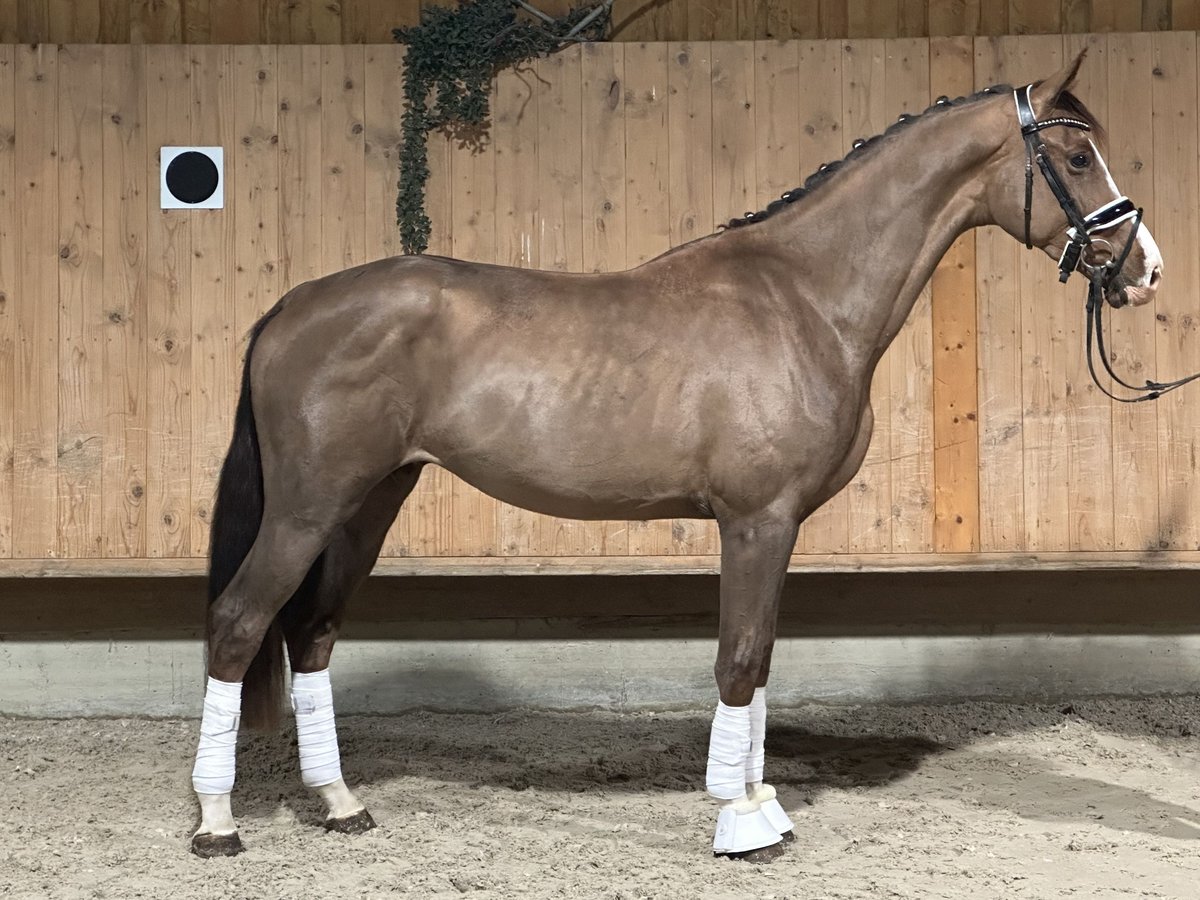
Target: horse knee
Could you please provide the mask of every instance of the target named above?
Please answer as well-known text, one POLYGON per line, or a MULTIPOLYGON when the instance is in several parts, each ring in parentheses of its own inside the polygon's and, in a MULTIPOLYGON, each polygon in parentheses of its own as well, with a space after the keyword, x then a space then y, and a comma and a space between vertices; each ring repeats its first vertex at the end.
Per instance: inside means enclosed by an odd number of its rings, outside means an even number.
POLYGON ((752 642, 743 643, 739 642, 730 653, 719 653, 714 672, 721 700, 728 706, 745 706, 750 703, 761 676, 766 654, 765 649, 752 642))

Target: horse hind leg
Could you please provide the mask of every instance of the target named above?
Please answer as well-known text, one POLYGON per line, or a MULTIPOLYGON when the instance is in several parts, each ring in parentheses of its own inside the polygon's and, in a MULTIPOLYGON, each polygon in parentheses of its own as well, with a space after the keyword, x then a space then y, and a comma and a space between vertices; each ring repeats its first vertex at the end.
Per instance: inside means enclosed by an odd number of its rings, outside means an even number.
POLYGON ((307 522, 268 505, 251 549, 226 588, 209 608, 208 634, 209 640, 208 681, 193 779, 203 818, 191 841, 192 852, 204 858, 233 855, 242 850, 231 808, 231 793, 235 776, 235 750, 241 715, 243 681, 265 640, 278 612, 297 591, 315 560, 321 555, 339 522, 335 517, 324 523, 307 522))
POLYGON ((719 649, 715 672, 720 699, 713 723, 706 780, 709 794, 722 802, 713 849, 715 854, 761 862, 774 858, 792 825, 776 802, 773 789, 762 783, 763 745, 765 734, 765 686, 783 582, 798 530, 798 518, 765 512, 758 515, 720 520, 722 554, 719 649))
POLYGON ((418 480, 421 466, 408 466, 397 470, 372 490, 356 515, 337 530, 330 544, 309 573, 306 585, 280 614, 293 677, 291 697, 295 713, 302 781, 324 800, 327 812, 325 828, 341 833, 363 833, 376 825, 370 814, 346 784, 342 775, 333 706, 329 664, 347 601, 372 570, 387 533, 400 508, 418 480))
MULTIPOLYGON (((208 681, 193 779, 202 814, 201 822, 192 839, 191 850, 202 857, 235 855, 242 849, 231 807, 231 793, 235 779, 237 735, 243 716, 250 727, 272 726, 278 713, 282 640, 278 619, 286 603, 302 604, 311 570, 341 529, 361 510, 367 495, 353 478, 336 482, 325 479, 318 497, 276 486, 264 504, 250 548, 226 586, 210 604, 208 618, 208 681), (249 702, 243 705, 243 686, 249 702)), ((229 508, 222 514, 220 498, 214 522, 214 544, 218 530, 218 518, 251 515, 254 510, 229 508)))

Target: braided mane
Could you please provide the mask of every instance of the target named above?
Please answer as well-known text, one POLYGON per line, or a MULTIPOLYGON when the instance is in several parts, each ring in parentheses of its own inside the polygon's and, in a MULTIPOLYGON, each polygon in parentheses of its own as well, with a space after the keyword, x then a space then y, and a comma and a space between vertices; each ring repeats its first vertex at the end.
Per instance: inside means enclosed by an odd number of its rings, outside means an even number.
MULTIPOLYGON (((1003 93, 1011 93, 1013 86, 1002 84, 988 87, 969 96, 952 99, 942 96, 921 114, 904 114, 881 135, 855 141, 850 151, 843 159, 826 163, 807 178, 802 186, 791 189, 772 202, 763 210, 733 219, 719 228, 730 229, 757 224, 771 217, 789 205, 804 198, 829 180, 849 163, 856 161, 871 153, 888 138, 933 115, 1003 93)), ((1068 114, 1082 119, 1091 125, 1099 140, 1104 140, 1104 131, 1093 115, 1077 97, 1068 91, 1064 91, 1057 100, 1055 106, 1068 114)))

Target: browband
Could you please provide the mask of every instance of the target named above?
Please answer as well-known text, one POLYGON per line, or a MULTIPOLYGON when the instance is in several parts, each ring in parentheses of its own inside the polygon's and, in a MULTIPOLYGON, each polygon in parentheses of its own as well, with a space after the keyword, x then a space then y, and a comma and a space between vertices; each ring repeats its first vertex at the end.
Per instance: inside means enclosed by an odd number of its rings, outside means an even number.
POLYGON ((1021 89, 1014 90, 1014 98, 1016 103, 1018 118, 1023 136, 1028 136, 1046 128, 1058 126, 1074 127, 1086 131, 1091 131, 1091 125, 1081 120, 1065 116, 1056 117, 1040 121, 1036 118, 1031 99, 1032 83, 1021 89))

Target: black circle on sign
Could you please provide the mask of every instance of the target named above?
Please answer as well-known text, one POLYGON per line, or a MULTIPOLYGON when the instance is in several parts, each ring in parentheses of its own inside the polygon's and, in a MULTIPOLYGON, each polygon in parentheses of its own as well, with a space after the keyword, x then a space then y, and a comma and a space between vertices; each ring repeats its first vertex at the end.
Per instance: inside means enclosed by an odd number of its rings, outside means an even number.
POLYGON ((168 165, 165 177, 168 190, 179 201, 191 204, 200 203, 210 198, 216 191, 219 181, 219 172, 213 160, 206 155, 196 151, 186 151, 175 157, 168 165))

